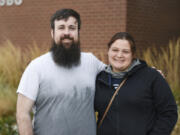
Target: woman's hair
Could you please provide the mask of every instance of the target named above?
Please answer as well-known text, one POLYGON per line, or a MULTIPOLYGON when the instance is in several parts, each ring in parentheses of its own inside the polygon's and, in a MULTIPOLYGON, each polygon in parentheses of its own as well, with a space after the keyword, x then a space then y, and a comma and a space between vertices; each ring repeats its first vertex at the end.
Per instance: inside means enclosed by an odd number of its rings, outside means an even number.
POLYGON ((108 44, 108 50, 114 42, 119 39, 126 40, 129 42, 132 53, 133 54, 135 54, 136 50, 136 47, 135 42, 133 38, 129 33, 125 32, 119 32, 117 33, 113 36, 108 44))

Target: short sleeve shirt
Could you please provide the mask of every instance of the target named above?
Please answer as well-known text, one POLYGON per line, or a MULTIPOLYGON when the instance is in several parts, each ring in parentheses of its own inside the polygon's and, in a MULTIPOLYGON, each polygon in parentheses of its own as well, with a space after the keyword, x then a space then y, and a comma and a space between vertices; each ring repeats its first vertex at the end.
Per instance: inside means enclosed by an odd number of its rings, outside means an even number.
POLYGON ((17 92, 22 94, 35 102, 34 106, 35 108, 34 120, 33 129, 35 135, 96 135, 96 124, 93 105, 95 88, 95 82, 96 76, 100 71, 104 69, 105 65, 100 61, 96 57, 90 53, 81 53, 81 61, 79 66, 67 69, 56 64, 53 60, 51 52, 49 52, 32 61, 28 66, 22 76, 17 92))

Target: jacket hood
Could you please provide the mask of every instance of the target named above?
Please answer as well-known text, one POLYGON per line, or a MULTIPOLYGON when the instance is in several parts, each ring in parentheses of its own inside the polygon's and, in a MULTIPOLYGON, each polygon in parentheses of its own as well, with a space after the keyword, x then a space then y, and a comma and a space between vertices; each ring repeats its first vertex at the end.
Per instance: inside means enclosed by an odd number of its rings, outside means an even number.
MULTIPOLYGON (((128 78, 132 76, 141 69, 147 67, 147 65, 145 61, 141 60, 139 60, 140 62, 140 64, 135 66, 128 72, 127 71, 126 75, 123 77, 126 78, 128 77, 128 78)), ((109 84, 109 76, 111 76, 111 74, 106 72, 107 71, 102 70, 104 71, 102 71, 98 74, 97 79, 103 83, 107 84, 108 86, 109 84)))

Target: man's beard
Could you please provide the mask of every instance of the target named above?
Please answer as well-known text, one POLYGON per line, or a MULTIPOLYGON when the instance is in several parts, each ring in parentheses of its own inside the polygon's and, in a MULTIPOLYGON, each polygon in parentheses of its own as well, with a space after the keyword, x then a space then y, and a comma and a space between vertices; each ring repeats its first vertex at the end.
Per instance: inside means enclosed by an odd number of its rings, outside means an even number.
POLYGON ((66 68, 70 68, 74 66, 78 66, 80 63, 80 55, 81 57, 80 48, 80 42, 78 41, 79 42, 74 42, 74 40, 72 40, 72 43, 70 47, 68 48, 64 47, 63 42, 62 44, 62 39, 59 44, 56 44, 55 41, 53 41, 52 46, 50 50, 51 51, 52 51, 54 61, 59 65, 64 67, 66 68))

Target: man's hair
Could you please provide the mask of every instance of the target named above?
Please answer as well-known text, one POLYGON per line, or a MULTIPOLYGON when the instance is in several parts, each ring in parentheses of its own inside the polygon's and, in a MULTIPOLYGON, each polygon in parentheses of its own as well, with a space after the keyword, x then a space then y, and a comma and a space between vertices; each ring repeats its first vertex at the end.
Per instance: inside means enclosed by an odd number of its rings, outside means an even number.
POLYGON ((72 9, 59 9, 61 10, 57 10, 52 16, 50 20, 51 25, 51 29, 54 29, 54 24, 55 20, 59 20, 63 19, 67 20, 71 15, 73 17, 77 20, 78 24, 78 30, 80 30, 81 25, 81 21, 79 13, 72 9))
POLYGON ((129 33, 125 32, 119 32, 117 33, 113 36, 108 44, 108 50, 114 42, 119 39, 126 40, 129 42, 132 53, 133 54, 135 54, 136 50, 136 46, 135 42, 133 38, 129 33))

